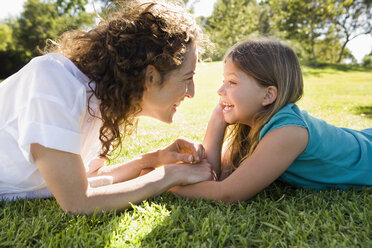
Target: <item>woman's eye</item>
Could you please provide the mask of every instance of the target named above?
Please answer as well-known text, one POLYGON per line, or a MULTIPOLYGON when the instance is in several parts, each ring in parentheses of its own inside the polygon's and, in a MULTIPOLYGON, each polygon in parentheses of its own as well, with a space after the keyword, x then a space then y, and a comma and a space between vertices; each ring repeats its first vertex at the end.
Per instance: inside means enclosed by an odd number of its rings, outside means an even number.
POLYGON ((228 81, 228 84, 231 85, 236 85, 236 82, 232 81, 228 81))

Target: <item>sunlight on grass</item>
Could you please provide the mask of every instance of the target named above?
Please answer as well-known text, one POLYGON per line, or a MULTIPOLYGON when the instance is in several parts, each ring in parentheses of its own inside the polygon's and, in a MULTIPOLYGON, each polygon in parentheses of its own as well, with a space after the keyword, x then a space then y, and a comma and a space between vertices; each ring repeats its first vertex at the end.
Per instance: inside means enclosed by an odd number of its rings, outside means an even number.
POLYGON ((170 215, 170 211, 165 208, 166 207, 155 203, 150 205, 146 200, 139 206, 133 205, 133 210, 130 212, 125 212, 113 233, 110 242, 110 247, 119 247, 134 246, 139 247, 141 246, 141 242, 152 230, 156 228, 164 222, 165 218, 170 215))

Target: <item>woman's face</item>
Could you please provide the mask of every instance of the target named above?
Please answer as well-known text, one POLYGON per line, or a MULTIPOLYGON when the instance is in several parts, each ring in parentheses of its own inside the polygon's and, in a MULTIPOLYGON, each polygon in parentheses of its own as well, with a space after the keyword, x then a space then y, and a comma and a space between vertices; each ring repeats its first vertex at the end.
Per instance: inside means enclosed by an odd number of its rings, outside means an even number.
POLYGON ((194 95, 194 77, 197 60, 197 54, 195 45, 190 45, 187 50, 183 64, 178 68, 169 72, 164 76, 162 85, 158 82, 161 78, 159 73, 153 66, 149 68, 146 77, 146 87, 143 96, 141 105, 142 109, 140 115, 149 116, 170 124, 173 120, 173 116, 181 102, 183 101, 185 97, 192 98, 194 95))

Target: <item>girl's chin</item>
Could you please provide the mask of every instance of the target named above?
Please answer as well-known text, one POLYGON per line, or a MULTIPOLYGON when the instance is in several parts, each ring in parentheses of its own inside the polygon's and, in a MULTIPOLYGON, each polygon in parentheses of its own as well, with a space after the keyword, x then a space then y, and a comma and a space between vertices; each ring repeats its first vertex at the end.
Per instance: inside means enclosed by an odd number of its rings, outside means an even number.
POLYGON ((234 121, 230 118, 228 118, 228 117, 224 115, 224 121, 228 124, 230 125, 235 123, 235 121, 234 121))

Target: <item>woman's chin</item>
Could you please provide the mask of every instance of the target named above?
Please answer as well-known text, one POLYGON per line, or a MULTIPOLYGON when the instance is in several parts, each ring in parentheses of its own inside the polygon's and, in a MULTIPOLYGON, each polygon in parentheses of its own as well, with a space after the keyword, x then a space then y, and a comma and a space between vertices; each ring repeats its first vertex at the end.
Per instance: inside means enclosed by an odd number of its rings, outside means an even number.
POLYGON ((158 118, 155 118, 165 123, 169 124, 173 123, 174 112, 166 116, 167 115, 163 116, 162 116, 158 118))

